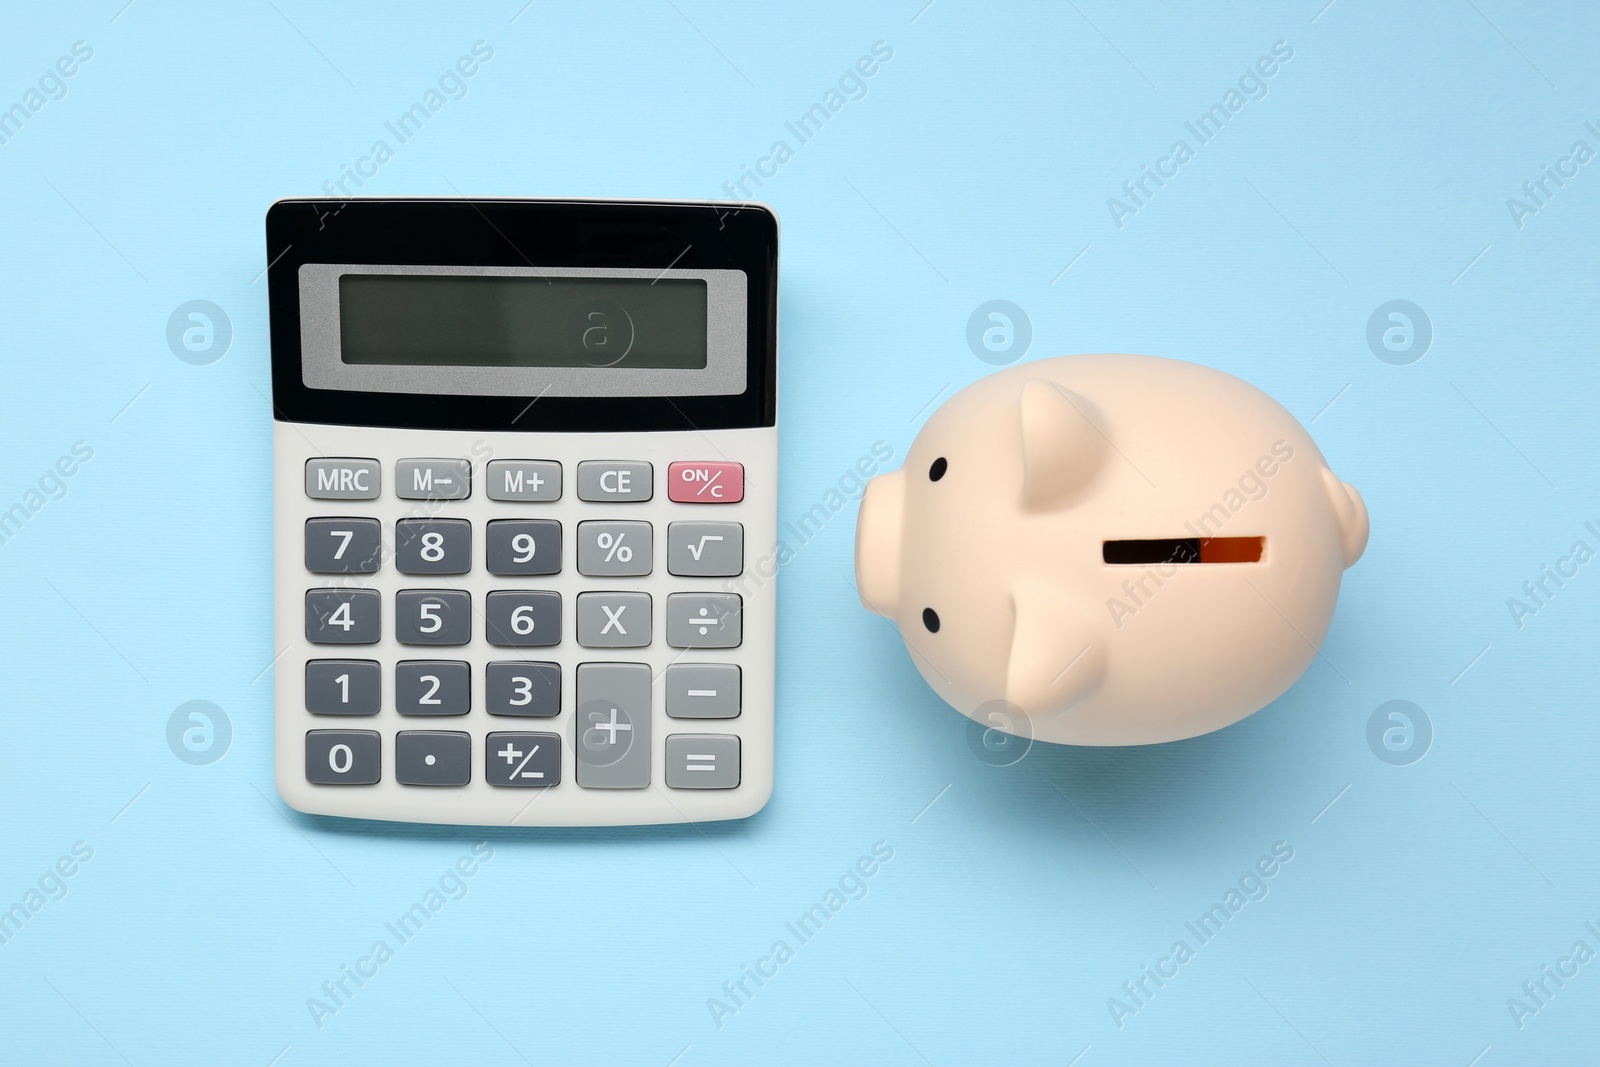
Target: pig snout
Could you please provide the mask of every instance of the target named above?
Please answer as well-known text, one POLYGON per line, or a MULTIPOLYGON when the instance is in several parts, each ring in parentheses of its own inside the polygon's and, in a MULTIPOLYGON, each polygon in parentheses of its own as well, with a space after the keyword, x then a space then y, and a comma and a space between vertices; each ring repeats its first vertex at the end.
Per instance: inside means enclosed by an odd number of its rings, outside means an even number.
POLYGON ((900 597, 900 576, 906 479, 903 469, 875 477, 870 480, 861 502, 856 531, 855 564, 859 594, 864 606, 876 613, 891 619, 896 619, 900 597))

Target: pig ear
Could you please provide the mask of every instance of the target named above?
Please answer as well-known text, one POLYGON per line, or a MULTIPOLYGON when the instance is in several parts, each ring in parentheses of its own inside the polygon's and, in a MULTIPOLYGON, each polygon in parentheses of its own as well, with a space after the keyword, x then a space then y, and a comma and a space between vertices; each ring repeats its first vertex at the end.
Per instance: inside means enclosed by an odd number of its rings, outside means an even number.
POLYGON ((1020 402, 1020 415, 1024 471, 1023 504, 1029 510, 1047 510, 1065 506, 1092 481, 1105 461, 1109 442, 1094 421, 1098 413, 1086 398, 1049 380, 1031 379, 1023 387, 1020 402))
POLYGON ((1342 482, 1329 468, 1323 468, 1322 473, 1325 488, 1329 496, 1340 529, 1345 567, 1353 566, 1364 552, 1369 539, 1370 527, 1368 512, 1361 496, 1354 486, 1342 482))
POLYGON ((1070 597, 1053 587, 1030 582, 1013 590, 1014 626, 1007 670, 1006 699, 1034 718, 1062 711, 1082 701, 1100 687, 1105 677, 1107 661, 1107 641, 1070 597))

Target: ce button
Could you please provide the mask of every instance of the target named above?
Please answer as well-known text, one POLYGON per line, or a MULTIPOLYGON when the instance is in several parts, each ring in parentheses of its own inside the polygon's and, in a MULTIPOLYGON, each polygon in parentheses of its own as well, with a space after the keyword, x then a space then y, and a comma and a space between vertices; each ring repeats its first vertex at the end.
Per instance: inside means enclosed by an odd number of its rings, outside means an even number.
POLYGON ((651 500, 653 493, 653 469, 650 463, 642 461, 624 461, 595 460, 580 462, 577 467, 577 492, 580 500, 594 502, 641 502, 651 500))

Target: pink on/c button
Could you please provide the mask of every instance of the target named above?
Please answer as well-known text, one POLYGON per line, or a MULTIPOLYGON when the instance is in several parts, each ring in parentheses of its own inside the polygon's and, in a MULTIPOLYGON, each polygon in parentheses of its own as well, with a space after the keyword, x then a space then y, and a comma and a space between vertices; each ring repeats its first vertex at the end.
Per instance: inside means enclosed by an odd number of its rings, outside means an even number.
POLYGON ((669 499, 674 502, 713 504, 741 502, 743 494, 743 468, 741 463, 728 461, 688 462, 670 462, 669 469, 669 499))

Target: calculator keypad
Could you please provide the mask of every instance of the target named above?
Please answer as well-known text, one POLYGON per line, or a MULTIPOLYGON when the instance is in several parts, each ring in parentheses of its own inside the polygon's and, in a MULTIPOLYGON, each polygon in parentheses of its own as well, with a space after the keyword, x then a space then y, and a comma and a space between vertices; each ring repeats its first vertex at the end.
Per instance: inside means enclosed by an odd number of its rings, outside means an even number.
MULTIPOLYGON (((394 462, 392 497, 425 502, 394 518, 315 516, 305 522, 304 567, 312 575, 381 575, 386 565, 405 578, 446 578, 386 592, 363 588, 309 588, 305 595, 305 638, 315 645, 378 644, 391 605, 394 642, 409 648, 447 647, 463 658, 314 658, 305 662, 305 709, 316 716, 373 716, 381 713, 475 721, 477 715, 552 720, 550 731, 491 731, 477 736, 465 730, 402 729, 392 732, 392 778, 405 787, 463 788, 472 784, 474 759, 482 759, 482 783, 495 788, 549 788, 562 783, 562 742, 572 745, 574 786, 594 790, 640 790, 652 786, 652 762, 669 790, 735 789, 741 784, 741 737, 734 733, 678 733, 652 739, 652 693, 659 684, 669 719, 734 722, 742 714, 742 669, 738 663, 684 660, 681 650, 667 667, 622 661, 631 649, 732 650, 743 643, 743 598, 727 584, 693 580, 739 578, 745 571, 744 525, 736 521, 654 521, 608 512, 604 506, 652 501, 654 466, 645 461, 604 459, 576 462, 575 501, 545 511, 523 505, 555 504, 563 499, 563 465, 555 460, 511 459, 484 463, 480 490, 498 514, 481 522, 451 514, 449 503, 472 498, 473 463, 458 458, 414 458, 394 462), (552 648, 568 641, 583 651, 578 663, 469 655, 468 645, 506 650, 552 648), (475 574, 506 580, 501 588, 450 589, 449 577, 475 574), (534 579, 563 575, 567 566, 585 579, 584 588, 539 589, 534 579), (650 578, 661 568, 662 597, 620 580, 650 578), (570 684, 572 716, 562 721, 564 686, 570 684), (656 557, 658 528, 666 547, 656 557)), ((385 743, 380 731, 313 729, 305 733, 306 781, 316 785, 372 785, 382 780, 385 743)), ((667 498, 675 505, 735 503, 744 497, 743 467, 736 462, 670 463, 667 498)), ((385 475, 375 459, 311 459, 306 466, 306 496, 327 501, 378 500, 385 475)))

